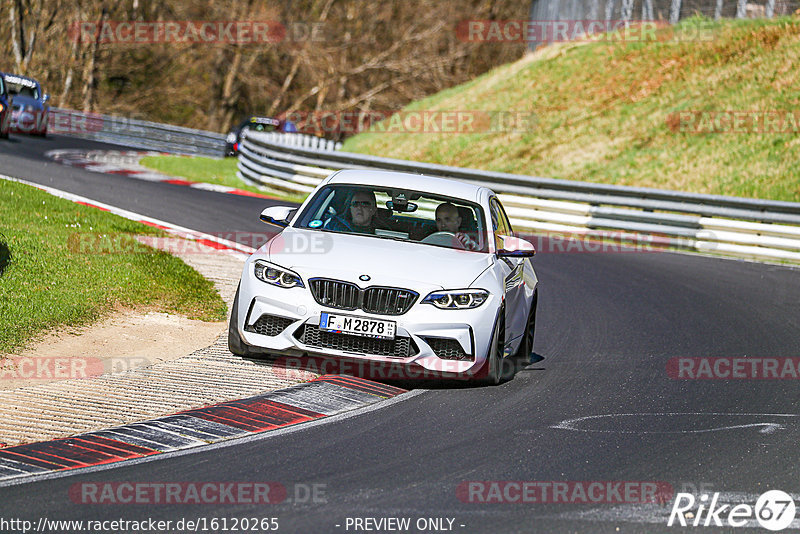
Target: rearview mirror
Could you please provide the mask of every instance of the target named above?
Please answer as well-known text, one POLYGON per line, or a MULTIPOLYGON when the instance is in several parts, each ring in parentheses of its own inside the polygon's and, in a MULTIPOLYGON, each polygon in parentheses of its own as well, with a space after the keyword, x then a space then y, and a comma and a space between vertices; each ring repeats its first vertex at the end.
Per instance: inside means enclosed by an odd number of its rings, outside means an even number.
POLYGON ((260 220, 267 223, 276 225, 284 228, 288 226, 294 214, 297 210, 297 208, 285 206, 272 206, 263 210, 260 216, 260 220))
POLYGON ((49 94, 45 93, 43 96, 42 102, 44 103, 48 102, 50 98, 49 94))
POLYGON ((516 237, 502 235, 498 237, 502 243, 502 246, 498 248, 497 255, 501 257, 531 257, 535 255, 535 247, 530 242, 516 237))
POLYGON ((386 207, 391 210, 396 212, 405 213, 410 213, 416 211, 418 207, 418 205, 412 202, 403 202, 405 203, 390 201, 386 201, 386 207))

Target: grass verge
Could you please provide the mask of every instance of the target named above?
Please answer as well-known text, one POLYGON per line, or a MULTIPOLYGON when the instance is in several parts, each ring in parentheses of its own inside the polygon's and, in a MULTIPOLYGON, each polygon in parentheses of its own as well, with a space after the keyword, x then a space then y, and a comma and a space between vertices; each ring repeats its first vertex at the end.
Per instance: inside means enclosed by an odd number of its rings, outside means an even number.
POLYGON ((237 158, 231 158, 220 159, 197 156, 146 156, 140 160, 140 164, 161 173, 181 178, 194 182, 202 182, 232 187, 269 196, 280 199, 299 203, 303 201, 305 197, 301 195, 293 194, 273 189, 246 184, 236 176, 237 168, 237 158))
POLYGON ((800 201, 800 91, 800 16, 769 19, 711 21, 696 17, 656 33, 662 41, 566 43, 548 47, 515 62, 498 68, 470 82, 413 103, 405 110, 482 110, 523 112, 534 116, 533 127, 520 132, 474 133, 363 133, 346 140, 343 150, 382 156, 506 172, 601 183, 652 187, 703 193, 793 201, 800 201), (770 126, 746 123, 735 131, 721 123, 707 123, 729 111, 744 113, 745 120, 757 120, 758 115, 749 112, 780 112, 784 118, 780 127, 784 133, 765 133, 770 126), (693 35, 693 27, 703 39, 680 41, 669 35, 693 35), (695 117, 684 123, 680 117, 695 117))
POLYGON ((226 306, 211 282, 174 256, 142 245, 134 239, 134 235, 166 235, 160 230, 105 212, 58 198, 26 185, 0 179, 0 218, 3 222, 1 238, 10 252, 10 260, 0 275, 0 355, 20 348, 37 335, 63 327, 74 327, 89 324, 116 307, 143 307, 157 311, 175 313, 206 321, 220 321, 226 318, 226 306))

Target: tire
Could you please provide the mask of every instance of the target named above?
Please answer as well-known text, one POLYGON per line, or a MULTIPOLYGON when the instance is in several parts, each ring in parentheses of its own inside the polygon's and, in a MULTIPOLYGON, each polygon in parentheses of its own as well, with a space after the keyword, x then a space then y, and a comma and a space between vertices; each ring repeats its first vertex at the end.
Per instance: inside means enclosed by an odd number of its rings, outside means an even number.
POLYGON ((504 308, 501 308, 495 327, 484 367, 486 370, 486 374, 476 381, 483 385, 499 385, 503 378, 503 361, 502 354, 504 345, 505 325, 505 315, 504 308))
POLYGON ((535 336, 536 318, 536 314, 538 299, 538 293, 534 293, 533 301, 526 325, 525 333, 518 349, 514 356, 515 359, 519 361, 530 361, 530 356, 533 351, 535 336))
POLYGON ((228 345, 229 351, 235 355, 242 357, 252 356, 254 353, 246 343, 242 340, 238 330, 238 314, 239 288, 238 286, 233 303, 228 333, 228 345))

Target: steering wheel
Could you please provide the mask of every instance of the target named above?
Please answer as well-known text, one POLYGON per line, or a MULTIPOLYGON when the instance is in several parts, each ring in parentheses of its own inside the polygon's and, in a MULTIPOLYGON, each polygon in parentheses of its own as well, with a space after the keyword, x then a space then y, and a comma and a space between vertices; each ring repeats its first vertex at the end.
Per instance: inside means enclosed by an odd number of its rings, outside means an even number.
POLYGON ((332 221, 336 220, 336 221, 344 226, 348 231, 353 231, 351 224, 339 215, 332 214, 327 223, 324 227, 328 228, 332 221))
POLYGON ((456 237, 454 233, 442 231, 440 232, 436 232, 426 237, 420 241, 421 243, 445 246, 452 248, 456 248, 465 249, 465 247, 461 241, 456 237))

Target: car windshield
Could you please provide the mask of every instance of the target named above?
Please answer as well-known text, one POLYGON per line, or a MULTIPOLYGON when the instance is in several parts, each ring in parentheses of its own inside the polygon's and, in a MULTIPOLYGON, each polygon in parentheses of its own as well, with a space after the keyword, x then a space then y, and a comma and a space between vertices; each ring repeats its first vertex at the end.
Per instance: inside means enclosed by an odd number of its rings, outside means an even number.
POLYGON ((272 123, 272 121, 265 120, 263 121, 247 119, 241 124, 240 129, 246 128, 253 131, 262 132, 271 132, 277 130, 277 125, 272 123))
POLYGON ((481 207, 477 204, 460 199, 423 192, 389 188, 343 184, 325 186, 317 193, 297 219, 295 227, 322 231, 365 235, 386 239, 393 239, 449 248, 478 252, 488 252, 486 226, 481 207))
POLYGON ((10 82, 7 82, 8 90, 10 94, 22 96, 32 98, 38 100, 39 98, 39 92, 37 88, 26 85, 19 84, 10 82))

